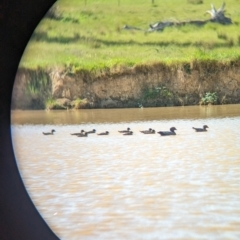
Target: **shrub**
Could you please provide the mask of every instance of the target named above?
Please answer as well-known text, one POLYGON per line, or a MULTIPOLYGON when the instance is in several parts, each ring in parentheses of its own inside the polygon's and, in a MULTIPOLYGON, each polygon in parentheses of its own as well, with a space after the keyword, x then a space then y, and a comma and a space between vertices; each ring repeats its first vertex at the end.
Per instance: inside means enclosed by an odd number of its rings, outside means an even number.
POLYGON ((163 98, 167 99, 171 99, 173 94, 171 93, 169 89, 164 86, 163 87, 159 87, 149 88, 144 91, 143 99, 145 100, 150 99, 163 98))
POLYGON ((82 100, 83 99, 77 98, 74 103, 74 105, 75 109, 79 109, 81 105, 82 101, 82 100))
POLYGON ((48 110, 56 109, 60 108, 60 107, 56 100, 52 98, 48 98, 45 103, 45 108, 48 110))
POLYGON ((207 92, 204 97, 201 98, 200 103, 201 105, 216 104, 218 100, 218 97, 216 92, 210 93, 212 92, 207 92))
POLYGON ((74 101, 73 101, 71 105, 72 105, 72 107, 76 108, 74 109, 79 109, 84 108, 89 104, 87 99, 86 98, 82 99, 80 98, 78 98, 74 101))

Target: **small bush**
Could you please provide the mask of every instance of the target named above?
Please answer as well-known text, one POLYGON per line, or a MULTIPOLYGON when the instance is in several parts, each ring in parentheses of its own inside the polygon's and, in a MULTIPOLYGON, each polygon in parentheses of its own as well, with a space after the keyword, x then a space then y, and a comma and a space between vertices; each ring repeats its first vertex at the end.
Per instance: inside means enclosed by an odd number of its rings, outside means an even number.
POLYGON ((76 108, 74 109, 78 109, 85 108, 88 104, 88 100, 86 98, 82 99, 80 98, 78 98, 74 101, 73 101, 71 105, 72 105, 72 107, 76 108))
POLYGON ((45 103, 45 107, 47 110, 58 109, 60 107, 56 100, 52 98, 48 98, 45 103))
POLYGON ((206 105, 213 104, 213 105, 217 103, 218 99, 217 93, 216 92, 210 93, 212 92, 207 92, 204 97, 201 98, 200 104, 202 105, 206 105))
POLYGON ((79 109, 81 105, 82 101, 82 99, 78 98, 77 98, 74 103, 74 107, 75 109, 79 109))
POLYGON ((162 87, 158 87, 146 89, 144 92, 144 97, 143 95, 144 100, 151 99, 162 98, 171 99, 173 94, 171 93, 169 89, 164 86, 162 87))

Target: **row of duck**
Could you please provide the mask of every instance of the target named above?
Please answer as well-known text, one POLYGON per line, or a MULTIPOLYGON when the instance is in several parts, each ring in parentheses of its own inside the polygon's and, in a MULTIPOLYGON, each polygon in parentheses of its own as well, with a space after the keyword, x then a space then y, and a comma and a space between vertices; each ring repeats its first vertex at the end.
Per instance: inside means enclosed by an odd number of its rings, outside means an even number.
MULTIPOLYGON (((94 129, 90 131, 81 130, 80 132, 76 133, 72 133, 70 134, 79 137, 88 137, 89 134, 93 134, 96 133, 96 130, 94 129)), ((174 127, 172 127, 171 126, 170 131, 160 131, 156 133, 160 134, 162 136, 167 136, 176 135, 176 132, 174 131, 178 130, 174 127)), ((119 130, 118 132, 125 136, 132 135, 133 135, 133 131, 129 128, 125 129, 127 130, 119 130)), ((203 128, 201 128, 191 127, 197 132, 206 132, 209 127, 206 125, 204 125, 203 128)), ((146 134, 155 134, 156 132, 155 130, 151 128, 147 129, 149 130, 144 130, 140 131, 141 133, 146 134)), ((110 133, 109 131, 105 131, 105 132, 98 133, 97 135, 103 136, 104 135, 109 135, 110 133)), ((50 131, 52 132, 43 132, 44 135, 53 135, 55 131, 54 129, 50 131)))

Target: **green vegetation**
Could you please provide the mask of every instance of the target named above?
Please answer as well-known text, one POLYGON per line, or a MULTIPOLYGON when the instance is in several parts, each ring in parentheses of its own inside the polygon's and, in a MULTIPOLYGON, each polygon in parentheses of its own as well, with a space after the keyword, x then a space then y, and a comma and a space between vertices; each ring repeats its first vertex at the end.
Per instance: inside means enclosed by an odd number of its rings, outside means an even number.
POLYGON ((207 92, 204 97, 203 96, 200 102, 201 105, 216 104, 218 100, 218 97, 216 92, 212 92, 211 94, 211 92, 207 92))
POLYGON ((29 70, 25 72, 27 81, 26 84, 25 93, 31 100, 30 107, 34 109, 37 108, 43 108, 44 106, 45 99, 51 96, 51 84, 52 84, 48 74, 42 69, 37 69, 33 71, 29 71, 29 70))
POLYGON ((74 102, 73 100, 72 106, 73 108, 78 109, 82 108, 83 105, 84 107, 87 103, 88 105, 88 103, 87 99, 85 99, 77 98, 74 102))
MULTIPOLYGON (((161 21, 168 20, 184 21, 191 20, 205 20, 211 17, 204 12, 211 9, 212 1, 184 0, 186 1, 173 0, 165 1, 155 0, 153 5, 151 0, 89 0, 85 1, 73 0, 59 0, 40 23, 35 30, 30 40, 20 63, 19 67, 36 70, 38 68, 66 67, 71 66, 71 72, 74 73, 82 69, 90 71, 108 70, 119 67, 131 67, 137 64, 142 65, 146 64, 150 65, 157 62, 162 62, 169 65, 181 62, 206 61, 216 60, 221 62, 240 61, 240 36, 239 31, 240 15, 239 0, 229 0, 226 5, 226 16, 231 17, 234 24, 226 26, 215 23, 208 23, 201 27, 190 25, 178 27, 168 27, 162 32, 150 32, 134 30, 124 30, 123 26, 128 25, 147 30, 150 24, 161 21)), ((222 5, 222 0, 214 0, 214 4, 217 9, 222 5)))
POLYGON ((143 96, 143 100, 154 99, 160 98, 163 99, 171 99, 173 95, 169 89, 167 87, 163 86, 158 86, 160 87, 149 88, 145 89, 143 96))
POLYGON ((138 100, 140 101, 138 104, 139 107, 152 106, 152 105, 157 106, 162 106, 173 105, 174 99, 174 93, 167 88, 166 86, 162 85, 161 86, 155 87, 147 87, 143 89, 141 99, 138 100))
POLYGON ((56 109, 58 106, 58 105, 55 99, 51 98, 48 98, 45 103, 45 108, 48 110, 56 109))
POLYGON ((29 94, 33 97, 43 93, 44 91, 45 95, 49 95, 50 93, 49 89, 51 89, 51 82, 48 75, 42 70, 37 69, 39 70, 36 71, 32 71, 28 73, 30 76, 26 86, 26 93, 29 94))
POLYGON ((61 104, 58 103, 57 100, 51 97, 49 97, 45 102, 45 109, 47 110, 62 109, 67 109, 67 107, 65 107, 61 104))

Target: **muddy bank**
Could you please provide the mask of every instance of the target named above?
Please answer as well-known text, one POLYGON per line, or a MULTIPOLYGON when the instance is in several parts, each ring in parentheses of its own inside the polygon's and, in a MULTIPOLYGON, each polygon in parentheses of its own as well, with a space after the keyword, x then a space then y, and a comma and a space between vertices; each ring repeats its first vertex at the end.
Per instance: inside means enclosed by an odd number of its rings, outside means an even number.
POLYGON ((86 71, 81 71, 76 73, 72 73, 65 69, 38 70, 34 71, 23 69, 19 69, 17 73, 12 98, 12 109, 44 109, 51 101, 53 108, 123 108, 145 106, 143 107, 175 106, 198 105, 207 92, 216 92, 217 98, 216 104, 225 104, 240 103, 240 62, 234 62, 226 64, 213 61, 200 63, 198 62, 186 63, 170 66, 161 63, 157 63, 150 66, 142 65, 138 65, 131 68, 110 69, 93 73, 86 71))

